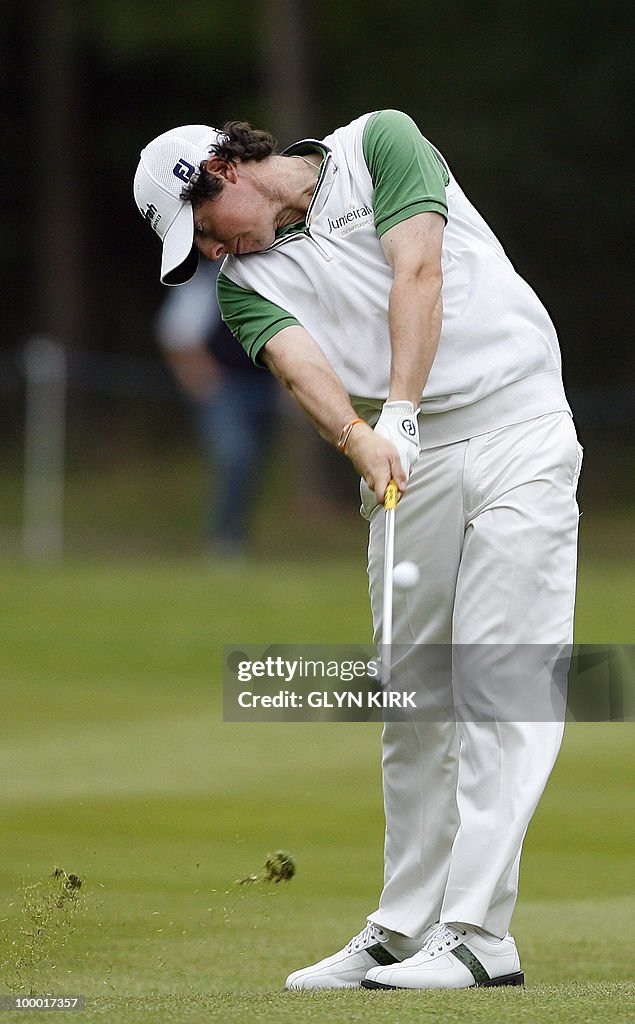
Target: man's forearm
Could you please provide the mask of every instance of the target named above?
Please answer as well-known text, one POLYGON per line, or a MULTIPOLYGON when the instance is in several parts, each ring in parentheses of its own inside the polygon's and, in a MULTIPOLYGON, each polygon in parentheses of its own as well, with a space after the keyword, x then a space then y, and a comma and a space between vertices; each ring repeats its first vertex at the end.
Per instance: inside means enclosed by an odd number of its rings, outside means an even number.
MULTIPOLYGON (((347 392, 314 339, 300 325, 283 329, 265 345, 262 355, 265 364, 286 387, 313 422, 321 435, 332 444, 337 444, 344 428, 357 418, 347 392)), ((395 479, 402 493, 405 489, 408 480, 400 463, 397 450, 391 442, 378 434, 363 421, 355 424, 348 436, 344 451, 360 474, 375 492, 378 501, 382 501, 387 484, 391 478, 395 479)))
POLYGON ((442 304, 441 295, 442 279, 440 274, 424 277, 406 274, 395 277, 390 297, 389 318, 391 338, 391 369, 388 401, 409 400, 417 410, 438 347, 442 317, 442 304))
POLYGON ((335 445, 344 426, 356 417, 348 395, 341 382, 318 346, 307 332, 300 326, 287 327, 273 338, 265 347, 262 354, 265 364, 284 385, 310 418, 323 438, 335 445))
POLYGON ((443 280, 441 256, 445 221, 439 214, 430 212, 417 215, 394 226, 381 238, 381 244, 394 275, 389 304, 389 322, 391 337, 391 371, 389 397, 390 401, 409 400, 417 409, 437 350, 442 323, 442 288, 443 280))

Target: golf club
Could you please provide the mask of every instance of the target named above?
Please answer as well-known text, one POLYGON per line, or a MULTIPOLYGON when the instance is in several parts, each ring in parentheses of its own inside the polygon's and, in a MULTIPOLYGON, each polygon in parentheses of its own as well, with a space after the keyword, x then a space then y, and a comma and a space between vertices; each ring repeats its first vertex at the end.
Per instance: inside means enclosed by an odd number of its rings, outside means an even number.
POLYGON ((384 556, 383 601, 381 652, 382 682, 383 687, 388 686, 390 678, 391 658, 393 589, 394 545, 395 515, 398 499, 398 488, 396 483, 392 478, 387 485, 384 497, 385 523, 384 556))

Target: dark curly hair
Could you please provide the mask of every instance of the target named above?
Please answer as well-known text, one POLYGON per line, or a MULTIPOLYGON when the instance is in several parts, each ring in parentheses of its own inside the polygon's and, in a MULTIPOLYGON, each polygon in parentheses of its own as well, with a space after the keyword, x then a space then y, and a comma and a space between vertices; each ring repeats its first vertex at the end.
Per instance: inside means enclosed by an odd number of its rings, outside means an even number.
MULTIPOLYGON (((253 161, 260 161, 277 152, 277 141, 269 132, 255 129, 247 122, 237 121, 230 121, 223 126, 221 140, 210 148, 210 156, 216 156, 229 163, 253 161)), ((222 190, 224 182, 220 177, 209 172, 205 167, 206 161, 202 161, 196 173, 181 191, 180 198, 195 207, 219 195, 222 190)))

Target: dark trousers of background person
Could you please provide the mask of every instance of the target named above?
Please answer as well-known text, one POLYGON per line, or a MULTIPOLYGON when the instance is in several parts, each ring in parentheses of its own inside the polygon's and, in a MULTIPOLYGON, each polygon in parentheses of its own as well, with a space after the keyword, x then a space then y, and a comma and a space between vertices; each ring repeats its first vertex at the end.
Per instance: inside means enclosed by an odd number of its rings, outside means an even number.
POLYGON ((242 553, 250 530, 250 520, 257 489, 266 460, 276 417, 277 391, 275 381, 265 373, 243 373, 232 370, 224 375, 222 382, 211 398, 194 404, 195 424, 202 444, 208 471, 208 491, 206 537, 214 553, 229 556, 242 553))

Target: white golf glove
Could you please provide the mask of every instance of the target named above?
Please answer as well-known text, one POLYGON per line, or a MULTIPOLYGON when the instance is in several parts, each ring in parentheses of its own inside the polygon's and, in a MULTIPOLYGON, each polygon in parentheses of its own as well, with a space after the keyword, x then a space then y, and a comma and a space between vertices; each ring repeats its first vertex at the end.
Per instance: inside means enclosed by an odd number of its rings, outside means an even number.
POLYGON ((408 478, 420 451, 418 423, 417 419, 419 410, 415 411, 413 404, 409 401, 392 401, 384 403, 381 414, 374 428, 375 432, 392 442, 397 449, 401 464, 408 478))

